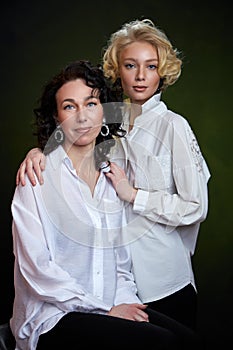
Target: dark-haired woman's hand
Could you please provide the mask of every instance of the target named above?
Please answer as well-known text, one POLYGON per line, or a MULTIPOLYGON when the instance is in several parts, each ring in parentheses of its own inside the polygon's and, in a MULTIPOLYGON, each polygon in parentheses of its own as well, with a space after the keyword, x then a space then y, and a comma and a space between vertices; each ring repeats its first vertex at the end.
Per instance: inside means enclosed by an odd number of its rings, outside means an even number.
POLYGON ((112 307, 110 311, 109 310, 108 315, 126 319, 141 322, 149 322, 149 318, 147 313, 144 310, 146 309, 147 305, 134 303, 135 304, 120 304, 112 307))

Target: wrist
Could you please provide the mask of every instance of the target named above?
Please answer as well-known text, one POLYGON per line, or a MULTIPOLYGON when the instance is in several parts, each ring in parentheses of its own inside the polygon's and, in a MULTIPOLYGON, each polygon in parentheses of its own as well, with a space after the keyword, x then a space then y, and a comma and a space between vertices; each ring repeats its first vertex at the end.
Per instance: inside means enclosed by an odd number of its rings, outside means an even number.
POLYGON ((135 200, 138 190, 134 188, 133 187, 131 197, 129 202, 133 204, 135 200))

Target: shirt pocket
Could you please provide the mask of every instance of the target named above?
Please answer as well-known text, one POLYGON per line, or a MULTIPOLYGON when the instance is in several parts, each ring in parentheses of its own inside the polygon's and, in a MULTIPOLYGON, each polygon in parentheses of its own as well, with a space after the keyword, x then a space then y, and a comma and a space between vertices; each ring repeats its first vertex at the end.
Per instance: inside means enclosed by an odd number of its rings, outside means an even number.
POLYGON ((170 188, 172 184, 172 160, 170 156, 171 155, 155 156, 145 155, 143 160, 143 164, 137 166, 135 170, 135 187, 146 191, 163 190, 170 188))

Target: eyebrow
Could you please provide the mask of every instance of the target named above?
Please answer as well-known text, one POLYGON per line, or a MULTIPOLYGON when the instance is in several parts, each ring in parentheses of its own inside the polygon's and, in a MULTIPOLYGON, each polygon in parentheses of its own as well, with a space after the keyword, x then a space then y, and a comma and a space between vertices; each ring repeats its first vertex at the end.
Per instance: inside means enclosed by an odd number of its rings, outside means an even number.
MULTIPOLYGON (((97 99, 98 99, 98 97, 93 95, 89 95, 91 96, 87 96, 84 100, 85 101, 87 101, 94 98, 97 99)), ((71 102, 75 103, 75 100, 71 98, 67 98, 62 101, 64 102, 71 102)))
MULTIPOLYGON (((153 58, 145 60, 145 62, 159 61, 159 59, 157 58, 153 58)), ((123 59, 125 60, 123 61, 130 60, 135 61, 136 63, 137 59, 129 57, 127 57, 123 59)))

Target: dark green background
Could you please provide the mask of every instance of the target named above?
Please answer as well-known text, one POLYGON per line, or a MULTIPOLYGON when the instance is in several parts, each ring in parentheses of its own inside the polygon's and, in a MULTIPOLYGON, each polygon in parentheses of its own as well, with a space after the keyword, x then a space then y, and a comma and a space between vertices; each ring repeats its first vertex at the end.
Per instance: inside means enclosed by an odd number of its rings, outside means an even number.
POLYGON ((123 23, 143 16, 151 18, 160 28, 164 30, 174 45, 183 53, 184 61, 183 72, 178 82, 164 93, 163 97, 170 108, 186 117, 189 121, 197 137, 203 153, 208 163, 212 176, 209 183, 209 212, 207 220, 202 224, 194 258, 194 267, 199 294, 199 312, 198 321, 199 329, 210 349, 217 344, 225 344, 231 335, 232 327, 232 261, 233 233, 232 226, 232 167, 232 104, 233 100, 232 79, 233 52, 232 37, 232 14, 228 2, 224 0, 220 2, 157 0, 129 1, 125 0, 107 1, 70 1, 52 0, 36 2, 22 1, 1 4, 0 23, 1 53, 0 57, 1 97, 0 161, 1 165, 1 213, 0 217, 1 237, 1 298, 0 313, 1 323, 10 319, 13 296, 13 259, 12 250, 10 205, 14 190, 16 170, 28 150, 35 145, 31 130, 32 110, 45 82, 49 78, 68 62, 77 59, 86 58, 98 64, 101 57, 101 48, 105 45, 110 34, 119 28, 123 23))

